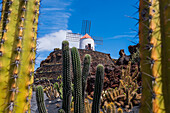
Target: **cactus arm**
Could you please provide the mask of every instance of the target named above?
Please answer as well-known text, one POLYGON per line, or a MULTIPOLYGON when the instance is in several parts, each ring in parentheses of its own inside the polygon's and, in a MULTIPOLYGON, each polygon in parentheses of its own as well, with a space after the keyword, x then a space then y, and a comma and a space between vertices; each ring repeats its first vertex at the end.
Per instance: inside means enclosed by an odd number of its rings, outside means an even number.
POLYGON ((139 9, 139 39, 140 49, 139 47, 140 53, 140 61, 142 76, 142 94, 140 110, 139 112, 141 113, 145 112, 146 113, 150 113, 150 111, 152 108, 152 95, 151 93, 152 87, 149 86, 152 86, 152 81, 151 77, 145 74, 152 75, 152 72, 150 68, 151 67, 149 63, 147 65, 146 59, 147 61, 147 56, 150 56, 151 52, 145 49, 144 49, 149 42, 150 41, 149 38, 150 38, 149 33, 149 29, 146 27, 149 26, 149 18, 148 20, 149 14, 149 3, 148 5, 149 0, 140 0, 139 9), (146 109, 147 108, 149 109, 146 109))
MULTIPOLYGON (((37 86, 36 91, 36 99, 39 113, 47 113, 47 112, 44 100, 44 94, 42 86, 37 86)), ((23 110, 22 113, 24 113, 23 110)))
POLYGON ((83 107, 84 109, 84 105, 85 93, 87 81, 87 78, 89 74, 90 65, 91 61, 91 56, 88 54, 86 54, 84 58, 84 60, 82 72, 82 95, 83 103, 83 107))
MULTIPOLYGON (((15 50, 16 48, 16 43, 17 41, 15 39, 18 31, 18 20, 16 15, 19 15, 19 11, 18 13, 20 3, 18 2, 20 1, 16 0, 14 1, 13 1, 12 5, 4 10, 2 11, 2 15, 4 14, 5 15, 5 12, 11 11, 11 13, 6 16, 2 16, 0 16, 4 18, 2 19, 1 20, 1 39, 1 43, 0 50, 2 54, 0 57, 0 68, 1 66, 0 75, 0 92, 1 90, 0 97, 0 101, 1 103, 0 108, 0 112, 7 112, 8 110, 9 109, 5 110, 9 105, 9 100, 14 101, 14 95, 16 94, 10 92, 11 88, 11 86, 14 87, 16 87, 16 81, 12 80, 11 79, 13 72, 18 71, 18 66, 17 66, 14 64, 15 60, 15 58, 19 57, 15 50), (10 20, 10 22, 4 26, 5 25, 2 25, 4 19, 6 19, 10 20), (2 43, 2 40, 4 40, 4 43, 2 43), (14 42, 15 41, 15 44, 14 42), (15 56, 12 56, 13 55, 15 56)), ((5 1, 4 0, 3 5, 7 5, 7 2, 5 1)), ((3 8, 4 9, 4 6, 2 6, 3 8)), ((19 45, 19 42, 18 43, 19 45)))
POLYGON ((72 63, 73 70, 74 80, 74 112, 77 113, 83 113, 82 93, 82 79, 81 66, 79 53, 76 47, 74 47, 71 49, 72 63))
POLYGON ((63 101, 62 106, 63 110, 67 113, 70 113, 71 95, 72 93, 71 86, 71 80, 72 82, 70 71, 70 66, 71 68, 70 61, 70 56, 69 47, 69 43, 68 41, 64 41, 62 42, 62 46, 63 62, 63 101))
POLYGON ((160 9, 160 13, 161 31, 162 51, 161 49, 162 53, 162 73, 163 89, 163 93, 165 104, 165 111, 168 113, 170 112, 170 97, 169 99, 170 91, 170 75, 169 77, 170 73, 170 20, 169 22, 170 18, 170 1, 168 0, 159 0, 160 9))
POLYGON ((21 59, 20 74, 21 75, 18 79, 18 85, 21 93, 18 93, 17 98, 17 103, 15 109, 16 112, 19 113, 30 111, 30 102, 32 94, 32 89, 29 87, 32 85, 33 81, 33 76, 35 60, 36 43, 37 31, 38 16, 39 10, 39 0, 31 0, 26 2, 26 13, 24 27, 22 45, 23 47, 21 55, 21 59), (35 23, 34 21, 35 19, 35 23))
POLYGON ((100 105, 101 95, 103 87, 104 75, 104 68, 102 64, 98 64, 96 74, 95 86, 94 93, 93 101, 92 108, 92 112, 90 113, 99 113, 100 111, 100 105))

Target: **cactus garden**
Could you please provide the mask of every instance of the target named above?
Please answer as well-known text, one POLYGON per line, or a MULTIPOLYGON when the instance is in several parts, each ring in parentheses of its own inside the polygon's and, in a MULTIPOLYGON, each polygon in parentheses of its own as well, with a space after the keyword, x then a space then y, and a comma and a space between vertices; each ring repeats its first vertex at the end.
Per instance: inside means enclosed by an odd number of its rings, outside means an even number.
MULTIPOLYGON (((76 14, 74 9, 68 7, 73 1, 76 5, 76 1, 59 0, 57 1, 48 0, 44 1, 38 0, 1 0, 0 3, 1 12, 0 29, 0 101, 0 113, 170 113, 170 56, 170 0, 138 0, 133 7, 137 9, 137 17, 126 16, 137 21, 137 30, 132 30, 138 34, 135 37, 130 34, 126 35, 120 35, 110 38, 106 31, 100 33, 108 37, 104 39, 100 37, 96 37, 90 34, 96 34, 90 32, 91 26, 91 21, 87 20, 83 20, 82 25, 81 34, 72 32, 75 30, 73 26, 77 27, 76 24, 69 25, 67 20, 60 18, 71 18, 70 21, 72 21, 73 16, 80 14, 84 18, 80 13, 82 11, 88 11, 89 16, 90 7, 95 2, 93 1, 87 5, 86 2, 75 8, 84 7, 76 14), (113 46, 119 57, 115 58, 108 50, 109 46, 113 46), (130 42, 135 43, 130 45, 123 43, 122 37, 134 38, 130 42), (45 56, 37 60, 38 53, 48 54, 50 53, 45 60, 45 56), (50 27, 48 22, 52 22, 54 18, 59 21, 50 27), (117 50, 115 46, 120 45, 126 45, 126 48, 117 50), (119 40, 119 43, 108 41, 110 39, 119 40), (107 46, 108 48, 104 49, 97 45, 107 46), (51 33, 51 32, 59 29, 67 29, 51 33), (136 44, 134 41, 137 36, 138 40, 136 44), (56 49, 54 45, 59 45, 60 47, 56 49), (49 3, 54 7, 47 7, 49 3), (38 67, 35 63, 39 60, 38 67), (83 10, 85 6, 89 10, 83 10), (41 25, 46 27, 41 29, 41 25), (71 28, 72 26, 73 30, 67 30, 71 28), (68 11, 74 13, 72 15, 68 11), (48 29, 52 30, 48 33, 48 29), (75 47, 75 43, 79 45, 75 47), (53 15, 57 12, 58 15, 53 15), (42 20, 41 24, 38 22, 42 20), (53 26, 60 26, 58 28, 53 26), (40 27, 40 32, 38 31, 40 27)), ((108 19, 95 28, 101 30, 106 25, 116 25, 119 26, 110 32, 115 33, 120 26, 118 22, 112 21, 108 24, 108 19)), ((92 11, 98 10, 94 14, 103 19, 105 13, 100 11, 108 8, 98 1, 95 1, 105 9, 99 8, 98 5, 92 11), (102 17, 97 13, 102 13, 102 17)), ((113 16, 116 17, 120 15, 118 10, 113 16)), ((92 14, 94 23, 99 22, 94 19, 92 14)), ((106 5, 110 6, 110 0, 106 5)), ((126 6, 124 2, 122 5, 126 6)), ((123 22, 120 17, 121 22, 123 22)))

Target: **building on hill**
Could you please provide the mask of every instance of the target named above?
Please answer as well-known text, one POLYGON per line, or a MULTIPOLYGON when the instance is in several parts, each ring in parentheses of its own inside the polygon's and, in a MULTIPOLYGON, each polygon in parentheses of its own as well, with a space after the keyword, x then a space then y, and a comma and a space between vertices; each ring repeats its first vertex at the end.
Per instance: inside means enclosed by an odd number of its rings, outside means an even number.
POLYGON ((86 33, 81 39, 80 37, 79 48, 80 49, 93 50, 94 51, 95 50, 95 46, 94 39, 86 33))

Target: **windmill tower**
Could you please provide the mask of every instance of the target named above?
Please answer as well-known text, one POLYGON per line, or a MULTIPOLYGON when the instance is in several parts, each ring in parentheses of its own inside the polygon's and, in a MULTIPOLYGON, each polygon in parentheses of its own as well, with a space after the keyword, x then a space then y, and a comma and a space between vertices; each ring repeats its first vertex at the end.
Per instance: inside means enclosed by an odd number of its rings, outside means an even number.
POLYGON ((89 20, 83 20, 82 25, 81 34, 75 33, 70 33, 68 32, 66 36, 66 40, 73 42, 79 42, 79 49, 83 49, 96 51, 95 50, 95 45, 103 45, 103 39, 102 37, 90 36, 91 21, 89 20))

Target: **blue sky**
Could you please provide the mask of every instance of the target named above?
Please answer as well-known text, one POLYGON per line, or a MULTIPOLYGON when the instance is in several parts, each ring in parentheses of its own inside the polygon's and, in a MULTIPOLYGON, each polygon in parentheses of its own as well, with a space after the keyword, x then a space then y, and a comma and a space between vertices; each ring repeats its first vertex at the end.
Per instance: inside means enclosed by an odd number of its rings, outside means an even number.
MULTIPOLYGON (((91 28, 91 35, 96 36, 103 37, 103 45, 96 46, 96 50, 102 52, 106 53, 110 53, 112 58, 119 58, 119 49, 124 49, 126 54, 129 54, 128 49, 128 45, 135 45, 128 40, 131 40, 138 43, 138 38, 134 38, 137 33, 131 29, 138 30, 138 28, 134 25, 138 22, 130 18, 126 17, 126 15, 136 17, 138 17, 138 14, 132 15, 138 10, 133 7, 138 0, 104 0, 48 0, 42 0, 41 5, 39 22, 38 35, 38 54, 37 52, 38 57, 36 63, 37 63, 36 68, 39 67, 40 62, 45 59, 54 48, 61 48, 61 44, 62 40, 65 40, 66 36, 66 32, 68 31, 76 33, 81 33, 82 20, 91 20, 92 23, 91 28)), ((78 45, 75 43, 70 43, 70 47, 78 45)))

